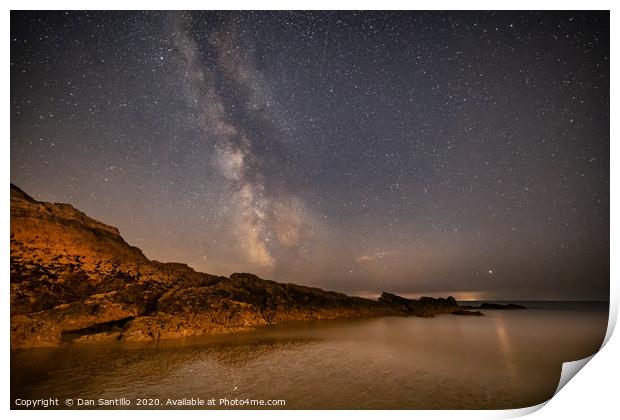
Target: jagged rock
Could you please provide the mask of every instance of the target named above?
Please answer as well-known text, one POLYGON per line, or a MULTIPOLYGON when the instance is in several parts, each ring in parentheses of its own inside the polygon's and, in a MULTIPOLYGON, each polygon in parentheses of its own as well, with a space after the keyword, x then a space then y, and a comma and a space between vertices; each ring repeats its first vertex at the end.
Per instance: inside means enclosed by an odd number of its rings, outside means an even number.
POLYGON ((483 313, 479 311, 461 310, 456 310, 450 313, 453 315, 466 316, 484 316, 484 314, 483 313))
POLYGON ((94 220, 68 204, 54 204, 37 201, 12 184, 11 186, 11 345, 15 348, 59 345, 63 342, 96 342, 104 340, 144 341, 237 331, 282 321, 311 320, 389 315, 433 316, 438 313, 449 313, 459 308, 453 298, 423 298, 413 301, 386 292, 376 301, 313 288, 264 280, 249 273, 235 273, 228 278, 197 272, 185 264, 149 261, 140 250, 126 243, 115 228, 94 220))
POLYGON ((436 314, 443 313, 450 313, 459 308, 454 297, 442 298, 422 297, 416 300, 409 299, 390 293, 384 292, 379 298, 379 303, 389 306, 398 308, 407 314, 422 317, 432 317, 436 314))
POLYGON ((81 335, 72 340, 72 342, 77 343, 89 343, 109 341, 118 341, 122 335, 122 331, 112 331, 110 332, 106 332, 96 333, 85 335, 81 335))

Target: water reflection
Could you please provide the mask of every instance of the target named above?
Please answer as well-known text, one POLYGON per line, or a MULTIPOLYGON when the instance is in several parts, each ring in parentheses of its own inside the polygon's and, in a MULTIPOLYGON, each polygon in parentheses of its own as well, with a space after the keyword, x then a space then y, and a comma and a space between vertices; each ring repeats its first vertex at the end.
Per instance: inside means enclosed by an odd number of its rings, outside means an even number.
POLYGON ((266 328, 253 332, 207 338, 160 342, 155 345, 76 345, 57 348, 12 352, 11 388, 12 398, 39 398, 52 396, 62 398, 218 398, 287 399, 287 408, 511 408, 539 403, 552 395, 558 381, 562 362, 588 356, 600 346, 605 332, 607 311, 591 307, 587 310, 488 311, 485 317, 459 317, 447 315, 429 319, 391 317, 361 320, 301 323, 266 328))
POLYGON ((505 322, 503 317, 498 316, 494 318, 494 320, 500 352, 503 358, 505 368, 508 376, 513 380, 518 376, 518 366, 515 361, 510 337, 506 329, 505 322))

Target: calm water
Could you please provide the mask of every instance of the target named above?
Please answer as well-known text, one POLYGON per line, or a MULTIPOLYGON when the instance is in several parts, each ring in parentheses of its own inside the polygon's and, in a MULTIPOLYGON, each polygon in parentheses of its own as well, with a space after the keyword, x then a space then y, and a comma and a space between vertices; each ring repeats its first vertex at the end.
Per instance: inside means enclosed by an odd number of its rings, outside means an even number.
POLYGON ((396 317, 294 324, 270 327, 253 332, 198 339, 166 341, 151 345, 76 345, 57 348, 14 351, 11 356, 11 398, 13 407, 16 398, 38 398, 57 397, 62 401, 67 398, 159 398, 162 404, 169 398, 286 399, 286 408, 326 409, 331 408, 359 409, 486 408, 517 408, 539 403, 551 397, 558 383, 562 362, 583 358, 598 350, 606 332, 608 304, 526 303, 531 309, 520 311, 486 311, 486 317, 464 317, 444 315, 429 319, 396 317))

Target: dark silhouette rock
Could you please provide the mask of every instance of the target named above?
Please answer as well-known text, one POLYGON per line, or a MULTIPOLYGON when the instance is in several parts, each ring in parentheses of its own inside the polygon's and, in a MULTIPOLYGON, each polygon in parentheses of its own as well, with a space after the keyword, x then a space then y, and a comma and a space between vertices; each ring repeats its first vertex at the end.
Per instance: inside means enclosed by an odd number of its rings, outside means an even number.
POLYGON ((443 298, 422 297, 416 300, 405 298, 391 293, 383 292, 381 296, 379 297, 378 302, 389 307, 396 308, 400 311, 408 315, 412 315, 422 317, 431 317, 436 314, 445 313, 449 313, 458 308, 456 301, 453 297, 443 298))
POLYGON ((453 315, 464 316, 484 316, 484 314, 483 313, 479 311, 461 310, 456 310, 450 313, 453 315))
POLYGON ((503 304, 487 303, 483 303, 478 306, 468 305, 461 305, 460 307, 464 309, 474 309, 495 310, 512 310, 527 309, 525 306, 516 304, 503 304))
POLYGON ((485 303, 480 304, 480 309, 502 310, 511 310, 526 309, 526 307, 521 305, 515 304, 510 303, 505 305, 503 304, 485 303))

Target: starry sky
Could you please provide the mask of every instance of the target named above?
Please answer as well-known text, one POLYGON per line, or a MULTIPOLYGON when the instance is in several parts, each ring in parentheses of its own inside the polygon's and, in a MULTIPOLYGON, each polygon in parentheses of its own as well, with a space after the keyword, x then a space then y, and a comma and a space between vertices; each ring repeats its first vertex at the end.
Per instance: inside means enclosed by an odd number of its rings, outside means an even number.
POLYGON ((185 262, 197 270, 217 274, 245 271, 279 281, 309 285, 371 297, 385 290, 408 296, 452 294, 461 299, 607 299, 609 291, 609 12, 344 12, 324 11, 64 12, 11 12, 11 181, 39 200, 70 203, 95 218, 119 228, 124 238, 154 260, 185 262))

